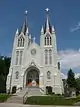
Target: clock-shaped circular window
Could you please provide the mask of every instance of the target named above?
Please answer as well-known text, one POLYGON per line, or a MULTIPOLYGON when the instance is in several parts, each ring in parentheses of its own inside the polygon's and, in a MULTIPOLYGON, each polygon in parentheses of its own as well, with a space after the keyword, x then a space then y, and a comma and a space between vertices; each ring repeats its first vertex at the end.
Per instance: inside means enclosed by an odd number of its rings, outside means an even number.
POLYGON ((36 49, 32 49, 31 52, 32 55, 35 55, 36 53, 36 49))

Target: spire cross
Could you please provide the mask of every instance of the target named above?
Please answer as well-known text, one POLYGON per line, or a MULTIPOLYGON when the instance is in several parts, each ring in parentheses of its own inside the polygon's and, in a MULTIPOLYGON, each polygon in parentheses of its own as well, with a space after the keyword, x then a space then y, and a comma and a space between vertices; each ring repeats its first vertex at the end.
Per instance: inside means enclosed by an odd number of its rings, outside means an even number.
POLYGON ((48 8, 44 9, 47 11, 45 12, 49 12, 50 9, 48 8))
POLYGON ((33 41, 34 43, 36 39, 34 35, 33 41))
POLYGON ((28 11, 26 9, 25 14, 26 16, 28 12, 28 11))
POLYGON ((28 11, 27 10, 25 12, 26 20, 27 22, 27 15, 28 11))

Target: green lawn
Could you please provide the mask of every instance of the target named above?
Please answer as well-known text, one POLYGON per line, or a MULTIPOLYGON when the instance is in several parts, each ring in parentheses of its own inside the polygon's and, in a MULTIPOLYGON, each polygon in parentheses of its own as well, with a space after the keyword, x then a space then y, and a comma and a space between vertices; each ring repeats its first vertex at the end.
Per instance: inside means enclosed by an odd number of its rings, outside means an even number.
POLYGON ((80 101, 80 97, 68 99, 63 98, 65 97, 59 96, 31 96, 33 97, 28 97, 27 102, 26 100, 26 104, 39 105, 72 105, 77 102, 80 101))
POLYGON ((0 94, 0 102, 3 102, 7 100, 10 96, 11 95, 5 94, 0 94))

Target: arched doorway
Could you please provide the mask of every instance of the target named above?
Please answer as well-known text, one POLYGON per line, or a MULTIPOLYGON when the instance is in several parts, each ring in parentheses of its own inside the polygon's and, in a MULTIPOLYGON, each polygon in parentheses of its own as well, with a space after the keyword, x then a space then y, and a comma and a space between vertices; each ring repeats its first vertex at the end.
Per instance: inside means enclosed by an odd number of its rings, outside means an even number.
POLYGON ((26 72, 27 72, 26 75, 26 86, 38 87, 39 85, 39 71, 36 67, 32 66, 29 68, 28 68, 26 72))

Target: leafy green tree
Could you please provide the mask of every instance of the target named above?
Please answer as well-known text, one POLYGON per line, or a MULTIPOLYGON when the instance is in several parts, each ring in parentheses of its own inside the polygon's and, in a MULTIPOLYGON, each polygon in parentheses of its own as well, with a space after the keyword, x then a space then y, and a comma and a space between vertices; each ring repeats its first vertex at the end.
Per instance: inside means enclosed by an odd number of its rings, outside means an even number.
POLYGON ((69 88, 76 88, 76 81, 74 73, 71 68, 68 72, 68 74, 67 83, 69 88))

